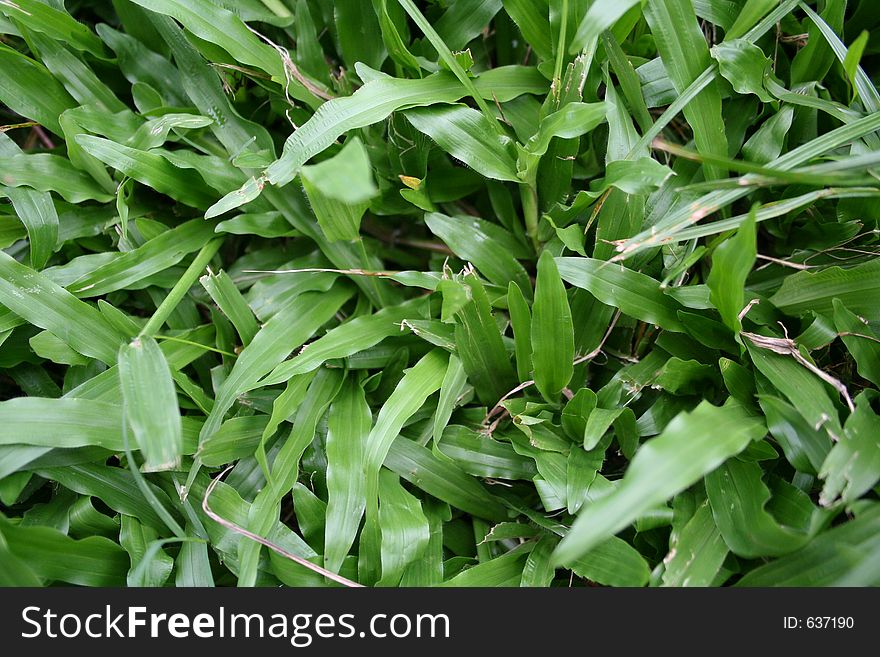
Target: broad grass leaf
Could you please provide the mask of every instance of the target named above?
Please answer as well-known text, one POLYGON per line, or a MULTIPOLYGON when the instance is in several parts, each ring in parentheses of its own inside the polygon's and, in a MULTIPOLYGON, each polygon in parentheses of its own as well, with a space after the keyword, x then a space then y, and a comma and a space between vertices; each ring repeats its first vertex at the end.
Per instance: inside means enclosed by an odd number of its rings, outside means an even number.
MULTIPOLYGON (((11 181, 4 176, 3 182, 11 187, 0 187, 0 192, 10 200, 19 219, 26 229, 30 244, 30 262, 33 269, 42 269, 56 248, 58 240, 59 224, 58 216, 50 194, 25 188, 15 188, 15 177, 11 176, 11 181)), ((6 161, 22 156, 20 149, 11 139, 0 132, 0 153, 6 161)))
POLYGON ((552 255, 546 250, 539 259, 531 326, 532 363, 534 368, 534 378, 537 388, 548 401, 555 402, 562 389, 567 386, 573 374, 574 346, 574 332, 571 312, 563 283, 552 255))
POLYGON ((127 551, 131 560, 131 568, 127 576, 127 585, 138 587, 161 587, 168 579, 174 566, 174 560, 160 547, 156 549, 150 549, 151 545, 159 538, 156 532, 129 515, 121 515, 120 543, 127 551))
POLYGON ((470 567, 444 582, 442 586, 451 587, 497 587, 518 586, 520 581, 527 556, 534 547, 533 543, 526 543, 502 555, 488 561, 470 567))
POLYGON ((359 238, 360 223, 369 201, 379 192, 374 182, 368 154, 362 143, 356 136, 347 141, 338 154, 318 164, 303 167, 300 174, 304 189, 321 228, 329 241, 345 240, 353 241, 359 238))
MULTIPOLYGON (((442 72, 420 80, 410 80, 381 77, 367 83, 350 96, 337 98, 323 104, 312 117, 286 140, 282 156, 267 168, 263 176, 274 185, 283 186, 292 180, 307 161, 333 144, 336 139, 346 132, 382 121, 393 112, 403 108, 431 104, 437 102, 454 102, 463 96, 465 92, 452 75, 442 72)), ((237 191, 229 194, 208 210, 206 217, 216 216, 254 199, 260 193, 244 195, 237 191)), ((255 186, 253 182, 245 184, 255 186)))
MULTIPOLYGON (((748 187, 741 186, 737 189, 713 191, 690 203, 677 206, 660 221, 649 229, 630 238, 618 246, 618 250, 627 255, 676 239, 688 238, 685 230, 711 214, 750 194, 748 187)), ((801 165, 830 150, 859 139, 880 129, 880 114, 871 114, 823 134, 815 139, 803 144, 773 160, 765 165, 787 171, 801 165)))
POLYGON ((470 41, 479 35, 492 20, 502 7, 502 0, 480 0, 477 4, 457 0, 438 18, 435 27, 439 35, 452 51, 462 50, 470 41))
POLYGON ((20 22, 29 28, 42 33, 55 41, 65 43, 78 50, 87 52, 102 60, 108 57, 103 42, 83 23, 78 21, 65 11, 38 0, 24 0, 15 2, 6 2, 0 7, 0 11, 8 17, 20 22))
POLYGON ((96 268, 67 286, 69 291, 81 298, 101 296, 114 291, 127 288, 153 275, 166 270, 181 262, 188 254, 199 250, 214 236, 212 226, 200 219, 195 219, 163 232, 139 247, 126 252, 105 265, 96 268))
POLYGON ((710 291, 710 299, 718 310, 726 326, 737 334, 741 329, 741 321, 739 315, 745 306, 745 286, 747 277, 753 268, 757 252, 755 213, 754 207, 747 221, 740 226, 735 235, 718 245, 712 254, 712 269, 706 281, 710 291))
POLYGON ((178 467, 183 449, 181 421, 177 405, 177 396, 170 369, 156 341, 152 337, 143 336, 121 346, 118 359, 119 377, 122 389, 126 420, 145 459, 144 467, 149 470, 162 470, 178 467))
POLYGON ((520 288, 515 282, 511 281, 508 288, 508 307, 510 319, 514 335, 516 368, 519 381, 523 382, 530 379, 532 368, 531 320, 531 311, 520 288))
POLYGON ((733 553, 748 558, 780 556, 806 545, 812 536, 809 525, 801 524, 805 519, 809 522, 813 508, 808 498, 799 490, 801 497, 793 497, 797 502, 791 507, 807 513, 790 514, 785 518, 786 522, 779 522, 766 508, 771 499, 771 490, 761 481, 762 469, 757 463, 732 459, 705 477, 706 489, 715 522, 725 542, 733 553))
POLYGON ((539 95, 546 94, 549 90, 549 81, 534 67, 511 64, 513 65, 499 66, 482 72, 473 81, 475 88, 483 98, 505 102, 511 101, 524 95, 539 95))
MULTIPOLYGON (((709 50, 694 13, 691 0, 649 0, 645 7, 645 17, 652 31, 658 50, 676 89, 680 94, 699 77, 710 63, 709 50)), ((727 155, 727 141, 724 122, 721 113, 721 96, 716 84, 710 84, 683 109, 683 113, 693 128, 695 145, 698 151, 723 156, 727 155)), ((707 178, 723 177, 724 170, 714 166, 704 165, 704 170, 707 178)))
POLYGON ((365 481, 362 475, 364 466, 364 446, 371 427, 372 419, 363 388, 350 376, 341 392, 330 408, 326 443, 328 496, 324 543, 324 564, 327 569, 338 572, 354 541, 366 503, 365 481))
POLYGON ((697 482, 702 477, 764 435, 766 430, 761 420, 751 415, 735 402, 719 407, 703 401, 694 411, 678 415, 659 436, 645 443, 636 454, 620 483, 613 492, 584 507, 569 533, 553 554, 556 562, 562 564, 573 562, 638 518, 643 513, 697 482))
POLYGON ((215 197, 202 178, 192 170, 178 168, 160 155, 148 151, 136 149, 99 137, 90 135, 79 135, 76 139, 78 144, 94 157, 134 179, 187 205, 198 208, 205 208, 212 204, 215 197))
POLYGON ((411 71, 419 72, 421 68, 418 60, 409 49, 406 37, 410 34, 404 12, 395 0, 372 0, 374 9, 379 22, 379 26, 385 46, 391 59, 400 66, 411 71))
POLYGON ((831 445, 831 441, 824 428, 812 426, 794 407, 782 399, 768 394, 759 395, 758 400, 767 420, 768 430, 782 448, 789 462, 801 472, 818 473, 831 445))
POLYGON ((24 561, 35 575, 49 582, 62 582, 81 586, 114 587, 123 586, 128 568, 128 558, 126 552, 116 543, 106 538, 93 536, 76 541, 57 530, 42 526, 23 527, 12 523, 4 517, 0 517, 0 534, 7 550, 16 558, 24 561))
MULTIPOLYGON (((843 62, 843 66, 850 84, 854 85, 859 74, 860 68, 859 64, 869 40, 870 34, 867 30, 864 30, 849 47, 843 62)), ((859 82, 864 82, 860 78, 859 82)))
POLYGON ((498 326, 492 313, 485 287, 475 275, 468 275, 462 283, 470 298, 456 311, 455 338, 457 354, 463 365, 469 381, 474 387, 479 398, 488 405, 494 405, 509 390, 514 386, 515 374, 498 326))
POLYGON ((201 440, 205 440, 217 430, 224 416, 240 394, 250 389, 284 359, 293 350, 305 343, 324 324, 329 321, 351 294, 351 289, 344 285, 336 285, 327 293, 308 292, 301 295, 275 315, 264 325, 251 342, 239 355, 234 366, 216 396, 215 404, 202 429, 201 440))
POLYGON ((407 492, 401 484, 398 476, 389 470, 383 469, 379 474, 379 518, 382 536, 381 543, 381 563, 382 577, 376 586, 394 586, 398 584, 407 566, 421 558, 428 544, 430 536, 429 522, 422 510, 422 506, 418 498, 407 492))
POLYGON ((30 567, 25 558, 14 555, 10 550, 6 542, 0 532, 0 559, 2 559, 5 566, 0 572, 0 586, 5 588, 10 587, 38 587, 43 586, 43 581, 30 567))
POLYGON ((534 547, 530 552, 522 571, 522 576, 519 586, 524 587, 545 587, 550 586, 556 574, 556 570, 551 561, 551 557, 554 547, 558 542, 558 538, 550 534, 545 533, 538 540, 534 547))
POLYGON ((392 445, 406 421, 421 408, 429 396, 440 388, 448 363, 448 354, 436 349, 431 351, 406 373, 380 411, 365 443, 364 470, 366 487, 365 525, 361 535, 359 554, 359 574, 362 583, 374 583, 379 580, 381 568, 381 522, 378 515, 379 472, 392 445))
POLYGON ((753 28, 756 23, 775 6, 779 4, 779 0, 746 0, 735 21, 726 31, 726 40, 730 40, 737 39, 753 28))
MULTIPOLYGON (((245 119, 235 110, 224 92, 216 73, 187 40, 182 30, 168 16, 150 15, 149 19, 169 45, 176 61, 189 72, 181 83, 201 114, 208 116, 214 120, 210 128, 232 159, 245 152, 262 151, 274 153, 274 142, 264 126, 245 119)), ((290 191, 281 194, 278 189, 268 189, 265 198, 295 228, 312 239, 336 267, 347 269, 368 266, 380 267, 374 258, 368 257, 365 263, 362 253, 346 243, 329 243, 307 213, 305 199, 290 191)), ((398 303, 403 300, 395 291, 382 281, 364 280, 355 276, 355 282, 379 306, 398 303)), ((263 183, 252 179, 243 185, 247 193, 243 196, 236 190, 220 200, 217 207, 225 207, 221 212, 207 212, 208 217, 225 212, 258 197, 264 188, 263 183)), ((334 134, 315 151, 306 156, 297 166, 297 171, 310 157, 331 145, 347 128, 334 134)), ((294 133, 299 136, 305 126, 313 124, 311 119, 294 133)))
POLYGON ((327 503, 301 482, 297 482, 292 488, 292 497, 297 516, 297 526, 305 541, 318 552, 324 552, 324 542, 325 526, 327 503))
POLYGON ((368 201, 379 192, 374 181, 368 153, 362 141, 356 135, 348 139, 337 154, 317 164, 303 167, 301 174, 302 178, 309 181, 314 188, 330 199, 353 205, 368 201))
POLYGON ((595 103, 570 102, 560 109, 543 118, 536 133, 525 145, 525 150, 532 155, 542 155, 546 153, 552 139, 557 137, 567 139, 583 135, 589 132, 605 121, 608 109, 608 104, 603 102, 595 103))
POLYGON ((272 184, 283 185, 294 177, 305 162, 328 147, 343 133, 381 121, 395 111, 408 107, 413 107, 441 102, 454 102, 464 95, 464 91, 451 74, 441 72, 420 80, 409 80, 381 77, 367 83, 351 96, 338 98, 322 105, 309 121, 292 134, 285 143, 283 156, 268 168, 266 174, 272 184))
POLYGON ((140 126, 135 134, 131 136, 127 143, 130 147, 143 150, 147 150, 161 146, 167 141, 172 130, 193 129, 203 128, 212 124, 212 119, 196 114, 172 112, 155 118, 151 118, 140 126))
POLYGON ((468 391, 468 386, 466 373, 460 359, 454 353, 450 355, 448 366, 441 385, 437 408, 434 414, 432 432, 432 437, 436 447, 450 421, 452 415, 455 409, 463 400, 468 391))
POLYGON ((630 587, 641 587, 647 584, 650 574, 648 563, 642 555, 626 541, 616 537, 611 537, 594 548, 587 554, 571 562, 569 568, 577 575, 593 582, 607 586, 630 587))
POLYGON ((527 480, 537 474, 532 460, 518 454, 508 443, 481 436, 475 431, 461 425, 448 425, 440 439, 435 442, 437 451, 452 460, 465 472, 474 476, 513 480, 527 480))
POLYGON ((59 136, 63 134, 58 118, 65 110, 76 106, 76 102, 63 87, 42 64, 4 45, 0 45, 0 101, 18 114, 34 120, 59 136))
POLYGON ((613 186, 627 194, 647 194, 658 188, 669 178, 676 174, 667 167, 652 158, 641 158, 636 160, 616 160, 607 164, 606 175, 597 191, 604 191, 613 186))
POLYGON ((0 253, 0 303, 30 323, 50 331, 76 351, 109 364, 114 363, 121 336, 112 328, 95 308, 81 301, 40 273, 17 262, 5 253, 0 253))
MULTIPOLYGON (((449 73, 442 71, 419 80, 398 79, 381 75, 369 81, 350 96, 340 97, 323 104, 312 117, 287 139, 282 156, 265 170, 264 176, 272 185, 283 186, 292 180, 307 161, 327 148, 345 132, 383 121, 394 111, 443 103, 454 103, 467 93, 464 87, 449 73)), ((481 84, 479 76, 474 82, 476 90, 492 99, 496 85, 500 89, 510 84, 509 70, 489 75, 481 84)), ((534 76, 523 77, 514 71, 525 85, 511 87, 503 97, 514 97, 520 93, 537 93, 543 85, 536 86, 534 76)), ((245 200, 235 201, 237 192, 233 192, 208 211, 207 216, 215 216, 244 204, 245 200)))
MULTIPOLYGON (((241 416, 229 418, 219 428, 200 445, 197 454, 202 463, 208 466, 216 467, 253 455, 261 441, 269 423, 269 418, 261 414, 256 416, 241 416)), ((274 435, 274 428, 269 433, 274 435)))
POLYGON ((585 48, 603 32, 611 27, 632 8, 639 4, 644 0, 599 0, 592 4, 581 20, 569 46, 569 53, 573 54, 585 48))
POLYGON ((179 588, 190 587, 213 587, 215 583, 210 564, 207 543, 200 541, 187 541, 182 544, 179 552, 174 562, 176 568, 175 579, 175 586, 179 588))
POLYGON ((677 314, 682 307, 676 300, 664 293, 660 286, 659 282, 643 274, 621 266, 590 258, 562 257, 556 259, 559 272, 564 281, 588 291, 597 299, 603 303, 619 308, 623 313, 649 323, 655 324, 667 330, 682 332, 683 328, 677 314))
POLYGON ((626 57, 617 39, 609 32, 604 32, 602 38, 611 67, 617 79, 627 104, 627 107, 633 118, 642 132, 649 130, 653 121, 649 113, 645 98, 642 92, 640 80, 633 65, 626 57))
POLYGON ((505 137, 499 137, 485 116, 479 112, 464 105, 453 104, 446 106, 442 105, 408 110, 405 114, 410 123, 418 130, 429 136, 438 146, 458 160, 463 162, 485 177, 497 180, 519 182, 516 165, 511 153, 512 141, 505 137))
POLYGON ((856 398, 856 409, 847 420, 844 426, 843 435, 828 453, 819 474, 825 482, 819 500, 822 505, 827 506, 839 501, 853 502, 873 487, 880 478, 880 443, 878 439, 880 424, 880 418, 871 410, 869 393, 865 392, 856 398))
MULTIPOLYGON (((167 15, 178 21, 193 34, 222 48, 238 61, 261 70, 280 82, 284 80, 284 67, 279 52, 259 38, 238 16, 227 10, 212 3, 197 8, 188 2, 176 0, 134 0, 135 3, 151 11, 167 15)), ((301 83, 294 82, 291 86, 291 91, 302 87, 301 83)))
POLYGON ((516 259, 529 257, 528 250, 509 233, 499 226, 476 217, 463 215, 450 216, 439 213, 426 213, 425 222, 430 230, 444 241, 456 255, 463 260, 474 264, 489 281, 500 285, 513 281, 523 289, 530 290, 529 278, 524 268, 516 259))
MULTIPOLYGON (((849 71, 853 71, 854 85, 863 104, 868 112, 880 112, 880 93, 869 77, 858 63, 859 57, 853 55, 849 60, 856 59, 855 63, 847 63, 849 52, 827 21, 808 6, 800 4, 804 11, 819 31, 838 60, 849 71)), ((835 15, 842 11, 840 3, 830 3, 823 14, 827 12, 835 15)), ((858 52, 859 45, 857 40, 854 52, 858 52)))
POLYGON ((839 298, 834 298, 833 303, 833 316, 834 326, 856 363, 859 374, 876 385, 880 386, 880 345, 877 337, 866 321, 849 311, 839 298))
MULTIPOLYGON (((862 510, 856 518, 833 528, 818 536, 806 546, 797 551, 752 570, 737 582, 737 586, 746 587, 775 586, 828 586, 857 572, 859 562, 868 560, 878 547, 877 533, 880 528, 880 505, 872 504, 862 510)), ((867 579, 847 580, 850 585, 874 585, 878 574, 874 571, 867 574, 867 579)))
POLYGON ((589 418, 596 407, 597 401, 597 394, 588 388, 580 388, 563 408, 561 416, 561 425, 566 434, 574 440, 579 442, 583 440, 586 433, 589 418))
POLYGON ((827 426, 838 436, 840 431, 839 414, 828 392, 828 388, 817 376, 795 361, 792 357, 781 355, 754 345, 750 340, 746 340, 746 346, 753 362, 758 371, 767 378, 774 388, 783 394, 812 426, 818 428, 827 426))
POLYGON ((467 474, 455 464, 439 458, 433 454, 431 450, 403 437, 398 437, 392 444, 384 462, 385 466, 430 495, 456 508, 480 518, 497 522, 507 518, 507 513, 501 501, 488 492, 478 479, 467 474))
MULTIPOLYGON (((130 471, 97 464, 83 463, 85 464, 68 464, 51 467, 41 467, 35 471, 41 476, 78 493, 98 498, 111 509, 119 513, 135 517, 159 531, 167 531, 164 523, 149 501, 144 496, 137 486, 130 471)), ((169 498, 162 490, 152 484, 147 483, 154 496, 167 508, 173 508, 169 498)))
MULTIPOLYGON (((67 49, 71 42, 66 40, 58 41, 38 29, 44 26, 31 21, 29 28, 23 29, 23 35, 32 52, 38 53, 41 60, 55 77, 80 104, 93 106, 114 113, 124 111, 127 107, 90 67, 67 49)), ((102 52, 106 50, 100 40, 86 28, 89 38, 102 52)))
POLYGON ((355 203, 345 203, 328 197, 318 190, 304 174, 301 179, 312 208, 327 239, 331 242, 342 240, 349 241, 354 241, 358 239, 361 220, 368 206, 367 202, 355 203))
POLYGON ((352 69, 357 62, 361 62, 378 70, 387 56, 387 52, 381 37, 381 31, 376 13, 369 3, 359 0, 341 0, 334 4, 333 15, 343 61, 352 69))
MULTIPOLYGON (((120 70, 133 87, 150 88, 171 106, 181 107, 187 104, 185 91, 181 88, 182 78, 178 69, 155 49, 162 50, 161 40, 157 38, 158 44, 147 43, 127 33, 117 30, 107 24, 101 23, 96 26, 96 31, 103 42, 115 53, 120 70)), ((134 5, 129 6, 135 10, 140 9, 134 5)))
POLYGON ((550 60, 553 56, 549 15, 549 0, 502 0, 503 8, 519 29, 523 36, 540 58, 544 60, 550 60))
MULTIPOLYGON (((317 424, 341 388, 342 374, 337 370, 324 369, 313 378, 298 410, 289 434, 282 444, 272 464, 272 469, 267 485, 258 492, 248 516, 247 529, 259 535, 269 537, 274 526, 278 524, 281 498, 295 485, 299 472, 299 463, 305 450, 314 438, 317 424)), ((257 582, 261 544, 249 540, 239 547, 240 568, 238 579, 238 586, 254 586, 257 582)))
POLYGON ((780 288, 769 300, 772 304, 787 314, 800 315, 808 311, 831 315, 834 311, 832 302, 836 299, 852 312, 870 321, 880 321, 880 303, 876 303, 876 290, 879 285, 877 273, 880 268, 880 262, 873 260, 846 269, 835 266, 815 272, 806 271, 798 272, 785 278, 780 288))
POLYGON ((278 212, 270 211, 262 213, 250 213, 240 214, 230 219, 219 222, 215 228, 215 232, 222 232, 241 235, 255 235, 267 238, 274 238, 294 236, 298 233, 278 212))
MULTIPOLYGON (((167 94, 181 94, 195 105, 199 113, 212 119, 211 129, 231 155, 238 155, 247 150, 260 150, 267 149, 274 153, 272 139, 264 127, 243 118, 237 113, 226 96, 214 69, 207 63, 199 52, 187 39, 183 30, 168 16, 142 11, 142 15, 162 38, 170 49, 179 68, 187 72, 176 80, 174 76, 164 79, 160 88, 167 94)), ((165 72, 165 67, 160 64, 155 73, 165 72)))
POLYGON ((743 156, 751 161, 758 163, 767 163, 779 157, 784 146, 784 142, 793 122, 794 114, 794 108, 790 106, 783 106, 778 113, 773 115, 763 123, 759 129, 746 141, 742 148, 743 156))
POLYGON ((229 319, 235 327, 243 346, 247 346, 259 331, 259 326, 254 314, 233 281, 224 270, 214 274, 205 275, 199 279, 201 284, 221 310, 229 319))
MULTIPOLYGON (((266 450, 266 443, 285 422, 291 421, 295 414, 296 409, 301 406, 305 399, 312 381, 316 373, 310 373, 294 377, 287 381, 285 388, 272 402, 271 413, 261 428, 259 435, 255 456, 267 480, 271 479, 271 471, 266 450)), ((237 419, 232 418, 221 426, 221 429, 215 437, 222 432, 223 427, 237 419)), ((257 423, 252 421, 252 429, 258 428, 257 423)), ((213 439, 209 438, 209 442, 213 439)))
POLYGON ((417 298, 395 306, 388 306, 375 313, 355 318, 330 330, 324 335, 309 344, 308 348, 287 361, 278 365, 261 381, 261 385, 271 385, 283 382, 296 375, 309 372, 317 368, 325 361, 347 357, 379 344, 382 340, 400 333, 402 320, 420 315, 425 306, 425 300, 417 298))
POLYGON ((114 198, 107 191, 94 181, 92 177, 73 166, 68 159, 48 153, 35 153, 31 154, 18 154, 8 158, 4 181, 9 187, 24 188, 29 187, 42 192, 55 192, 70 203, 80 203, 90 200, 105 202, 114 198))
POLYGON ((703 502, 683 528, 667 558, 662 580, 663 586, 674 587, 708 587, 714 582, 729 551, 716 525, 708 502, 703 502))
POLYGON ((743 39, 726 40, 722 43, 711 48, 711 55, 719 64, 720 74, 733 86, 734 90, 741 94, 754 94, 764 103, 769 103, 774 99, 764 87, 764 79, 769 73, 771 62, 759 47, 743 39))

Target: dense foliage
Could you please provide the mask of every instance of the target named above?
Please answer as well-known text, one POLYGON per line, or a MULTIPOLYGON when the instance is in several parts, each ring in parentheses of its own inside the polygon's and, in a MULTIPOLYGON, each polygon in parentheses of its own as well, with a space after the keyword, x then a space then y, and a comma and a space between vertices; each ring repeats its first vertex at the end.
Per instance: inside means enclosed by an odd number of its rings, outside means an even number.
POLYGON ((880 97, 874 82, 880 10, 872 0, 157 0, 14 0, 0 3, 0 583, 114 585, 652 586, 880 584, 880 260, 878 256, 880 97))

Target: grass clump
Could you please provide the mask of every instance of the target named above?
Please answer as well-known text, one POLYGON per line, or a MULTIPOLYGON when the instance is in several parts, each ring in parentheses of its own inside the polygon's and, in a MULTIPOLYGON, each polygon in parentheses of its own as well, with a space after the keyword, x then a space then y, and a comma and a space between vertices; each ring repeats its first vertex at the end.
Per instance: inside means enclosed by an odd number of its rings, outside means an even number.
POLYGON ((104 3, 0 1, 0 392, 0 582, 7 585, 268 586, 561 586, 871 585, 879 583, 880 481, 880 260, 877 256, 880 96, 874 83, 879 12, 871 0, 693 2, 689 0, 297 1, 121 0, 104 3))

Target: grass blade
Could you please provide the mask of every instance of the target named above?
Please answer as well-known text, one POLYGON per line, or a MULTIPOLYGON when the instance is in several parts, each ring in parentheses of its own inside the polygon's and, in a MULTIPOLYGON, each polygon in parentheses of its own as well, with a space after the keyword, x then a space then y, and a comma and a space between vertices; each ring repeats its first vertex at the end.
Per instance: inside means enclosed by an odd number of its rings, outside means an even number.
POLYGON ((731 404, 719 408, 703 401, 693 412, 677 416, 666 428, 661 435, 645 444, 637 453, 619 486, 612 493, 583 508, 571 530, 554 552, 555 563, 565 564, 574 561, 626 526, 650 508, 693 484, 726 460, 743 450, 750 442, 763 436, 766 430, 760 419, 751 416, 739 405, 731 404))
POLYGON ((406 491, 400 483, 398 476, 389 470, 381 470, 379 478, 379 519, 382 533, 381 556, 381 565, 382 577, 376 586, 393 586, 398 584, 407 566, 421 558, 428 544, 429 538, 429 525, 418 499, 406 491))
POLYGON ((122 586, 125 582, 125 574, 128 569, 128 558, 121 546, 106 538, 93 536, 79 540, 75 540, 56 530, 45 527, 24 527, 13 525, 5 517, 0 520, 0 534, 10 554, 19 559, 25 560, 35 575, 46 580, 63 582, 83 586, 122 586))
POLYGON ((571 312, 563 283, 551 254, 545 251, 539 259, 531 328, 532 359, 535 384, 545 399, 552 403, 556 401, 561 390, 567 386, 573 374, 574 349, 574 332, 571 312))
POLYGON ((170 369, 160 348, 152 337, 138 337, 119 348, 118 366, 126 419, 131 428, 139 448, 145 459, 144 467, 150 471, 172 469, 178 467, 183 449, 181 421, 177 405, 177 396, 170 369))
POLYGON ((259 326, 253 313, 232 280, 226 272, 222 271, 203 276, 198 280, 221 310, 235 326, 243 346, 248 346, 259 330, 259 326))
POLYGON ((484 176, 497 180, 519 182, 515 164, 510 151, 511 140, 504 136, 498 136, 492 127, 494 120, 490 120, 480 113, 464 105, 449 105, 409 110, 406 115, 411 124, 417 129, 432 138, 443 150, 484 176))
POLYGON ((63 134, 58 118, 64 111, 75 106, 76 102, 42 64, 4 45, 0 45, 0 100, 11 109, 20 115, 36 121, 59 136, 63 134))
POLYGON ((725 241, 716 248, 713 255, 713 266, 707 281, 710 291, 710 299, 719 311, 725 324, 736 333, 741 329, 741 321, 738 316, 745 306, 745 285, 748 274, 753 268, 757 250, 756 242, 755 213, 754 207, 748 220, 740 226, 735 236, 725 241))
POLYGON ((324 565, 329 570, 338 572, 346 555, 353 544, 366 503, 366 492, 362 475, 364 468, 364 445, 370 430, 372 419, 363 388, 350 377, 330 409, 326 447, 328 464, 327 469, 328 503, 326 515, 324 565))
MULTIPOLYGON (((682 94, 693 82, 699 78, 710 62, 708 46, 700 29, 690 0, 649 0, 645 14, 657 44, 658 49, 677 91, 682 94)), ((716 85, 710 84, 683 109, 686 118, 694 130, 694 140, 698 151, 723 156, 727 155, 727 142, 721 111, 721 97, 716 85)), ((704 167, 706 179, 724 177, 724 170, 708 165, 704 167)))
POLYGON ((375 583, 380 578, 381 523, 379 516, 379 472, 392 445, 404 424, 425 402, 429 396, 440 388, 448 362, 448 356, 440 350, 432 350, 413 367, 408 370, 382 408, 365 443, 364 466, 366 486, 365 525, 362 531, 359 556, 359 570, 361 583, 375 583))
POLYGON ((587 290, 602 302, 619 308, 626 314, 646 322, 658 325, 670 331, 683 331, 677 313, 681 308, 680 304, 671 297, 664 294, 658 282, 643 274, 599 260, 588 258, 563 257, 555 259, 562 279, 574 285, 587 290))
POLYGON ((342 285, 336 285, 327 293, 310 292, 299 296, 294 302, 272 317, 257 334, 252 341, 239 355, 232 370, 217 393, 215 404, 202 429, 201 441, 205 440, 217 430, 224 415, 234 403, 238 396, 249 389, 292 351, 303 344, 324 324, 331 319, 341 306, 351 295, 351 289, 342 285))
POLYGON ((79 135, 76 139, 78 144, 94 157, 130 177, 187 205, 198 208, 206 208, 214 202, 214 194, 206 185, 203 179, 193 171, 176 167, 161 156, 151 152, 135 149, 103 138, 90 135, 79 135))
POLYGON ((121 336, 109 326, 99 311, 78 299, 43 275, 17 262, 5 253, 0 253, 0 302, 12 311, 36 326, 49 330, 76 351, 109 364, 114 364, 121 336))

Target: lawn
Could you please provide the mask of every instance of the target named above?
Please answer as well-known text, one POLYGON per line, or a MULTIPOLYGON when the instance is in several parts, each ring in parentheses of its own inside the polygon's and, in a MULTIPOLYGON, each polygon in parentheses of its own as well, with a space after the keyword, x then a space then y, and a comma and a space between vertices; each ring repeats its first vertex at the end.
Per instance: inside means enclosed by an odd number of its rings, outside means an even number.
POLYGON ((815 586, 880 584, 880 95, 874 82, 880 60, 880 7, 872 0, 225 0, 0 1, 0 584, 110 586, 815 586))

